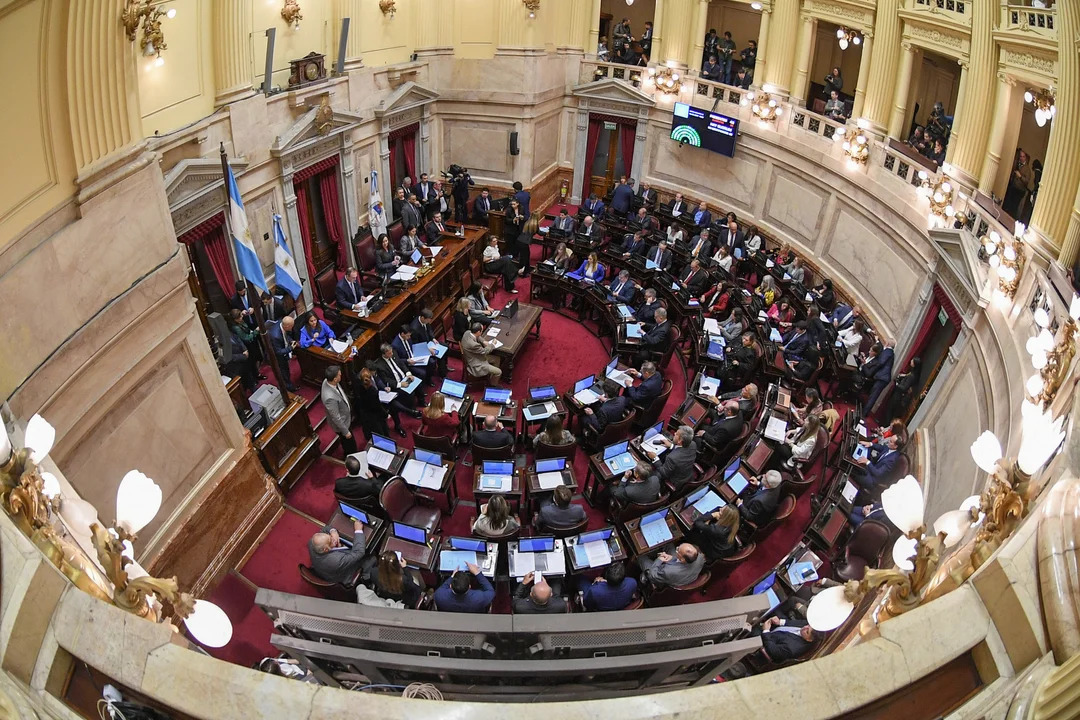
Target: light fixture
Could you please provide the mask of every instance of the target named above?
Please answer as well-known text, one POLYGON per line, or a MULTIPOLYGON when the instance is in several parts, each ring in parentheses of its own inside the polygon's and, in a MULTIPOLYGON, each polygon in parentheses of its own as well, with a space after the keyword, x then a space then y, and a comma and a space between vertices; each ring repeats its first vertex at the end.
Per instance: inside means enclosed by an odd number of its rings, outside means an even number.
POLYGON ((857 30, 840 27, 836 31, 839 47, 843 50, 848 49, 849 45, 861 45, 861 36, 857 30))
POLYGON ((0 467, 5 466, 11 457, 12 451, 12 447, 9 435, 8 435, 6 426, 3 422, 2 417, 0 417, 0 467))
POLYGON ((928 222, 930 229, 943 228, 948 226, 956 215, 956 211, 952 203, 955 198, 955 189, 950 179, 944 172, 940 175, 933 178, 921 169, 917 175, 923 183, 917 188, 917 192, 928 200, 930 207, 928 217, 928 222))
POLYGON ((758 2, 752 2, 751 5, 751 9, 759 11, 763 9, 763 7, 762 3, 758 2))
POLYGON ((1015 296, 1023 268, 1026 262, 1026 245, 1023 238, 1027 228, 1022 223, 1017 222, 1014 231, 1014 237, 1007 240, 995 231, 991 230, 989 234, 979 239, 987 258, 988 264, 998 273, 998 290, 1004 298, 1011 299, 1015 296))
POLYGON ((1046 123, 1052 120, 1056 116, 1055 94, 1053 88, 1047 89, 1038 88, 1033 90, 1028 88, 1024 95, 1025 102, 1029 103, 1035 106, 1034 114, 1036 122, 1039 127, 1044 127, 1046 123))
POLYGON ((121 22, 125 29, 126 35, 129 41, 135 42, 141 25, 142 36, 139 42, 141 52, 145 57, 156 56, 160 60, 162 51, 167 50, 167 45, 161 27, 161 19, 165 17, 172 18, 176 13, 175 9, 171 9, 167 12, 153 5, 151 0, 128 0, 121 16, 121 22))
POLYGON ((632 6, 634 2, 634 0, 625 0, 627 6, 632 6))
POLYGON ((24 440, 27 448, 31 449, 30 460, 35 464, 40 464, 52 449, 55 439, 55 429, 40 414, 35 414, 28 423, 25 431, 24 440))
POLYGON ((396 0, 379 0, 379 9, 384 15, 388 15, 392 20, 396 14, 396 0))
POLYGON ((678 95, 682 88, 681 75, 672 68, 665 66, 657 68, 652 67, 648 68, 644 81, 645 85, 654 84, 657 89, 666 94, 671 95, 678 95))
POLYGON ((166 11, 166 17, 169 19, 174 19, 176 16, 177 12, 175 8, 171 8, 166 11))
POLYGON ((772 88, 768 85, 764 85, 760 91, 750 91, 742 98, 741 105, 750 105, 752 114, 758 119, 760 127, 765 128, 769 123, 774 122, 782 115, 783 109, 780 104, 771 94, 772 88))
POLYGON ((522 0, 523 3, 528 10, 530 19, 535 19, 537 11, 540 5, 540 0, 522 0))
POLYGON ((1076 350, 1077 323, 1080 319, 1080 296, 1074 295, 1070 303, 1068 316, 1057 333, 1057 337, 1050 331, 1050 316, 1045 308, 1039 307, 1034 311, 1033 316, 1037 326, 1041 328, 1038 334, 1028 340, 1025 346, 1031 357, 1033 366, 1039 373, 1030 378, 1026 389, 1039 408, 1048 407, 1052 402, 1065 379, 1071 366, 1076 350))
POLYGON ((992 431, 986 430, 971 444, 970 451, 973 459, 979 468, 988 473, 993 472, 995 467, 1002 456, 1002 451, 1000 443, 992 431))
POLYGON ((848 597, 848 592, 846 586, 838 585, 823 590, 817 594, 807 608, 806 618, 809 625, 815 630, 821 632, 828 632, 840 626, 850 615, 854 608, 853 599, 848 597))
POLYGON ((886 515, 893 525, 902 532, 910 535, 919 529, 923 524, 924 503, 922 489, 914 476, 908 474, 883 491, 881 495, 882 505, 886 515))
POLYGON ((298 0, 284 0, 284 4, 280 13, 285 22, 295 30, 299 30, 300 22, 303 18, 302 12, 298 0))
POLYGON ((130 470, 122 479, 117 491, 116 529, 129 538, 134 538, 156 515, 161 506, 162 494, 160 487, 151 479, 137 470, 130 470))
POLYGON ((842 151, 847 160, 849 168, 854 169, 861 165, 867 164, 869 155, 869 139, 860 127, 848 129, 842 132, 838 127, 833 136, 834 141, 841 144, 842 151))
POLYGON ((208 647, 217 648, 222 647, 230 641, 233 633, 233 627, 228 617, 220 607, 208 601, 195 599, 192 614, 185 619, 185 625, 193 637, 201 644, 208 647))

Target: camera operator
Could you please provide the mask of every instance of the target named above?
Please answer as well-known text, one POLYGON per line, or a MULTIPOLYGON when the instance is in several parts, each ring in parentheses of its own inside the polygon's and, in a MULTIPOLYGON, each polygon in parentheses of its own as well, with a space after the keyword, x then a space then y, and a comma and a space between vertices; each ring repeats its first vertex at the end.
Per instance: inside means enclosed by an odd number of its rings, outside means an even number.
POLYGON ((469 197, 469 186, 475 184, 467 169, 453 163, 447 171, 442 173, 451 186, 451 194, 454 200, 454 221, 463 224, 467 221, 467 205, 469 197))

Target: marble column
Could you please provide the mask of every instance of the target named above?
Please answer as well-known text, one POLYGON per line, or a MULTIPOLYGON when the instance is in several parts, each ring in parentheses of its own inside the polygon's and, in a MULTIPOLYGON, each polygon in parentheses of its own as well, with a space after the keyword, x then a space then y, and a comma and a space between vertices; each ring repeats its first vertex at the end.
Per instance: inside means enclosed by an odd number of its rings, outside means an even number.
POLYGON ((653 58, 658 64, 671 63, 683 69, 690 67, 692 63, 692 39, 687 28, 693 26, 695 17, 694 12, 696 8, 693 4, 683 1, 673 0, 663 5, 664 15, 661 21, 666 36, 660 49, 654 52, 653 58))
POLYGON ((690 70, 700 72, 702 65, 702 55, 704 51, 704 39, 707 31, 709 2, 705 0, 698 0, 693 21, 689 25, 691 35, 688 42, 689 52, 687 63, 690 70))
POLYGON ((591 7, 591 0, 573 0, 572 4, 570 25, 568 31, 567 48, 580 48, 586 53, 590 52, 588 47, 589 29, 588 21, 590 17, 591 7))
POLYGON ((252 71, 253 65, 251 32, 251 8, 249 0, 214 0, 212 29, 215 85, 215 106, 221 106, 254 94, 252 71))
POLYGON ((854 96, 852 118, 861 118, 864 112, 866 91, 870 75, 870 66, 873 53, 873 39, 874 35, 872 30, 867 30, 862 33, 861 57, 854 96))
POLYGON ((888 136, 903 139, 907 116, 907 108, 915 50, 914 46, 904 41, 901 45, 901 53, 896 76, 893 104, 888 126, 888 136))
MULTIPOLYGON (((953 164, 958 150, 953 146, 954 138, 962 137, 966 120, 965 105, 966 96, 972 85, 970 73, 970 63, 964 59, 956 61, 960 68, 960 78, 958 86, 957 102, 953 112, 954 122, 946 158, 946 163, 953 164), (956 134, 958 129, 961 135, 956 134)), ((964 168, 954 167, 952 176, 967 188, 974 188, 977 183, 974 173, 964 168)))
POLYGON ((659 62, 664 56, 665 50, 663 38, 663 31, 668 25, 664 16, 666 9, 666 4, 664 0, 655 0, 654 13, 652 20, 653 26, 651 49, 649 57, 651 62, 659 62))
POLYGON ((1071 657, 1080 657, 1080 626, 1076 623, 1080 613, 1080 579, 1075 572, 1080 555, 1076 542, 1080 526, 1080 480, 1069 471, 1051 487, 1044 501, 1038 527, 1038 584, 1043 606, 1047 636, 1056 662, 1063 663, 1071 657))
POLYGON ((794 64, 790 84, 790 100, 797 105, 806 105, 808 90, 808 76, 810 69, 814 35, 816 27, 816 19, 808 15, 802 15, 799 25, 794 64))
POLYGON ((1080 653, 1073 656, 1062 665, 1054 670, 1043 680, 1035 694, 1030 713, 1026 716, 1032 720, 1068 720, 1075 718, 1077 703, 1080 703, 1080 653))
POLYGON ((767 73, 767 52, 772 12, 771 7, 765 7, 761 12, 761 16, 758 37, 758 52, 754 70, 754 75, 753 82, 754 86, 759 86, 763 83, 767 73))
POLYGON ((601 11, 601 0, 591 0, 591 10, 589 15, 588 28, 588 34, 585 51, 589 55, 595 55, 599 44, 599 23, 601 11))
POLYGON ((995 96, 994 107, 986 152, 981 171, 979 185, 979 190, 985 194, 991 194, 995 185, 1001 159, 1005 152, 1005 136, 1008 123, 1009 105, 1016 82, 1011 76, 999 72, 994 90, 995 96))
POLYGON ((961 181, 971 179, 966 184, 973 185, 976 178, 981 179, 981 166, 986 155, 987 144, 991 131, 993 105, 986 96, 987 88, 993 87, 997 61, 997 49, 993 38, 994 20, 998 11, 996 0, 975 0, 972 5, 972 22, 971 43, 968 68, 962 74, 958 103, 948 149, 948 160, 959 172, 961 181))
MULTIPOLYGON (((1032 214, 1031 225, 1056 247, 1062 248, 1069 223, 1071 209, 1080 181, 1080 165, 1075 156, 1080 143, 1080 56, 1077 52, 1075 40, 1080 33, 1080 2, 1058 2, 1057 7, 1057 29, 1061 44, 1058 60, 1058 82, 1056 90, 1056 112, 1052 125, 1038 198, 1032 214)), ((1067 254, 1073 258, 1076 254, 1076 248, 1072 246, 1067 254)))
POLYGON ((796 44, 799 31, 800 0, 774 0, 767 57, 767 72, 762 81, 772 86, 772 90, 778 95, 787 96, 791 79, 796 44))
POLYGON ((1059 263, 1066 268, 1072 268, 1080 255, 1080 189, 1079 189, 1073 206, 1065 236, 1058 259, 1059 263))
POLYGON ((877 7, 873 32, 875 48, 870 60, 869 73, 862 112, 862 116, 866 118, 874 132, 882 134, 887 126, 894 89, 894 81, 901 50, 901 25, 899 15, 899 4, 895 2, 883 2, 877 7))

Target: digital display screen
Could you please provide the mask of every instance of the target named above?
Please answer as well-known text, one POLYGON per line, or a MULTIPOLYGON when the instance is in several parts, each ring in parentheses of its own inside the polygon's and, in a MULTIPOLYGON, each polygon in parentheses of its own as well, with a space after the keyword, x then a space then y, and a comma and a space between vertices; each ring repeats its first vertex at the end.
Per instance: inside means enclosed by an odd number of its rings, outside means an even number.
POLYGON ((720 114, 699 109, 684 103, 675 103, 670 136, 672 140, 709 150, 733 158, 740 120, 720 114))

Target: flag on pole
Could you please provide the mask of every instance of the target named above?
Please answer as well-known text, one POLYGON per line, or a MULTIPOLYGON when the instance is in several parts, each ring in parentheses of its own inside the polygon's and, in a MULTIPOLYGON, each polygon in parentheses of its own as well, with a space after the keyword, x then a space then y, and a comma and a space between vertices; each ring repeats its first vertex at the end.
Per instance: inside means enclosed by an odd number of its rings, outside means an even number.
POLYGON ((240 194, 231 169, 226 162, 224 170, 229 200, 229 213, 230 225, 237 264, 241 276, 264 292, 268 292, 266 280, 249 231, 248 222, 240 194))
POLYGON ((369 223, 372 235, 376 240, 387 231, 387 223, 386 214, 378 188, 378 178, 377 171, 372 170, 371 174, 369 206, 369 223))
POLYGON ((273 217, 273 231, 275 242, 275 260, 276 282, 277 286, 285 290, 296 300, 302 294, 302 286, 295 263, 288 247, 281 223, 281 216, 275 213, 273 217))

